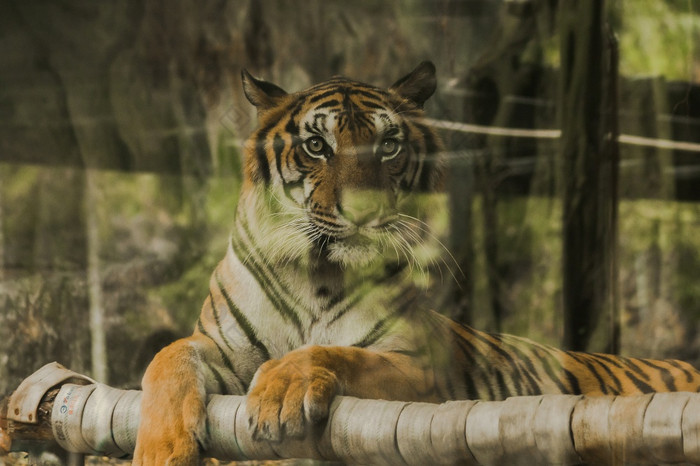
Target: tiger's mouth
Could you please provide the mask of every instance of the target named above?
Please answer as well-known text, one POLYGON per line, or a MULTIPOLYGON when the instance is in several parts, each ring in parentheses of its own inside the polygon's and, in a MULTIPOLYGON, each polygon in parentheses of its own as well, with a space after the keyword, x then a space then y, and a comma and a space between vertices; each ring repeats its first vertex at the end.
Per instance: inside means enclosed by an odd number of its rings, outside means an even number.
POLYGON ((392 230, 399 218, 398 214, 394 213, 389 215, 373 218, 357 224, 342 217, 335 217, 331 221, 328 216, 309 215, 309 221, 312 226, 311 233, 312 241, 329 243, 334 242, 346 242, 350 244, 356 244, 375 241, 382 235, 392 230))
POLYGON ((358 225, 340 217, 335 223, 331 224, 326 220, 319 222, 309 218, 317 234, 310 234, 311 241, 322 250, 326 251, 329 261, 339 263, 348 266, 365 266, 377 260, 385 255, 388 245, 394 244, 399 241, 393 237, 400 234, 400 229, 396 226, 398 219, 398 213, 385 216, 377 217, 358 225))

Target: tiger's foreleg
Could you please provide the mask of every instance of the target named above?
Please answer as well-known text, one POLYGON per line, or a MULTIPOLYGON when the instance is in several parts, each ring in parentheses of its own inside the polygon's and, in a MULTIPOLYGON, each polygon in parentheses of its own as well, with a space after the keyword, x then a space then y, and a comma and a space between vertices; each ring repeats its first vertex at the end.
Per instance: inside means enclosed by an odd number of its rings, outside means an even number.
POLYGON ((204 446, 206 439, 206 394, 219 391, 210 381, 212 377, 206 372, 212 370, 217 359, 216 349, 210 340, 198 333, 190 337, 178 340, 160 351, 148 367, 142 382, 143 394, 141 406, 141 419, 138 431, 133 464, 139 466, 164 465, 198 465, 200 446, 204 446))
POLYGON ((247 411, 250 425, 256 438, 278 441, 284 436, 297 437, 304 435, 307 423, 313 424, 323 420, 328 416, 329 408, 334 396, 343 395, 374 399, 435 402, 441 400, 435 389, 435 381, 432 371, 423 367, 417 359, 401 353, 376 351, 353 347, 323 346, 310 346, 290 352, 281 359, 268 361, 260 367, 253 380, 247 402, 247 411))

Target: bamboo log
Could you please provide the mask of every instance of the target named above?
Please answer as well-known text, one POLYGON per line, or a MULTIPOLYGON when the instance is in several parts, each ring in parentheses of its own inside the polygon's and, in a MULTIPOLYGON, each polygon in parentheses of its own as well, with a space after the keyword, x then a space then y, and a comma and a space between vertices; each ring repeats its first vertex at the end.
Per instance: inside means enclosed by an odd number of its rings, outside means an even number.
MULTIPOLYGON (((356 464, 576 464, 583 462, 599 464, 700 462, 700 393, 659 393, 632 397, 588 397, 564 395, 548 395, 510 398, 501 402, 453 401, 442 404, 395 402, 339 397, 334 401, 327 424, 303 439, 271 443, 254 440, 247 426, 244 396, 209 396, 207 407, 209 437, 205 455, 227 460, 263 460, 287 458, 310 458, 356 464)), ((0 412, 0 439, 11 437, 13 450, 23 447, 28 439, 47 441, 51 436, 67 451, 120 457, 133 453, 138 425, 141 391, 115 389, 102 384, 80 385, 67 383, 46 392, 35 424, 12 420, 13 413, 0 412)))

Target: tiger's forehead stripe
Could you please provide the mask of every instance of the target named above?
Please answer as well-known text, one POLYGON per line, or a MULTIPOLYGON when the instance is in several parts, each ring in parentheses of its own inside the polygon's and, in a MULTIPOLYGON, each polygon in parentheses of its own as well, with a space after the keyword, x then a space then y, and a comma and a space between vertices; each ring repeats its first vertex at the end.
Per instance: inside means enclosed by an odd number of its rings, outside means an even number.
POLYGON ((326 143, 329 144, 333 151, 337 151, 338 145, 334 135, 337 122, 337 113, 333 109, 326 107, 312 111, 304 115, 299 123, 299 136, 304 139, 314 136, 319 136, 323 137, 326 143))
POLYGON ((432 131, 413 119, 421 114, 420 110, 406 104, 405 100, 392 92, 364 84, 343 79, 335 79, 298 93, 276 114, 282 117, 272 118, 257 131, 255 152, 257 163, 251 167, 254 178, 267 184, 274 179, 279 181, 284 185, 297 182, 313 170, 313 163, 294 149, 306 139, 315 135, 322 137, 334 152, 340 151, 338 136, 348 131, 356 135, 366 144, 377 144, 382 137, 391 137, 407 143, 406 149, 410 155, 402 165, 403 176, 400 185, 409 188, 429 185, 430 176, 425 169, 425 152, 437 148, 432 131))
POLYGON ((389 101, 390 94, 370 86, 340 80, 327 88, 313 88, 311 92, 303 94, 301 98, 304 102, 301 107, 307 114, 302 117, 298 125, 299 133, 303 133, 307 136, 314 134, 326 137, 329 144, 333 149, 337 150, 337 144, 331 126, 338 130, 343 131, 347 129, 358 131, 368 137, 373 134, 382 135, 388 132, 395 134, 400 132, 392 127, 398 126, 398 118, 390 114, 395 113, 390 109, 396 104, 389 101))

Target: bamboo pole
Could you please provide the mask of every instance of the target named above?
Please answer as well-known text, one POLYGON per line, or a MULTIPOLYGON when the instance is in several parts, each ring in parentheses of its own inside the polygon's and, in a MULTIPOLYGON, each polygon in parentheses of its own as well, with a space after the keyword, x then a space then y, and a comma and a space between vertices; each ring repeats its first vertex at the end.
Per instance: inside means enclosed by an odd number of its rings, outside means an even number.
MULTIPOLYGON (((254 440, 247 426, 244 396, 209 396, 207 407, 207 456, 231 460, 265 460, 287 458, 310 458, 356 464, 574 464, 582 462, 600 464, 700 462, 700 393, 659 393, 631 397, 587 397, 567 395, 549 395, 511 398, 497 402, 475 401, 452 401, 442 404, 395 402, 339 397, 333 403, 327 424, 303 439, 271 443, 254 440)), ((19 449, 31 431, 51 432, 57 443, 69 451, 119 457, 133 453, 139 420, 141 391, 115 389, 102 384, 81 385, 66 383, 50 390, 42 400, 36 425, 15 421, 12 417, 28 418, 25 413, 0 412, 0 438, 11 438, 13 450, 19 449)))

